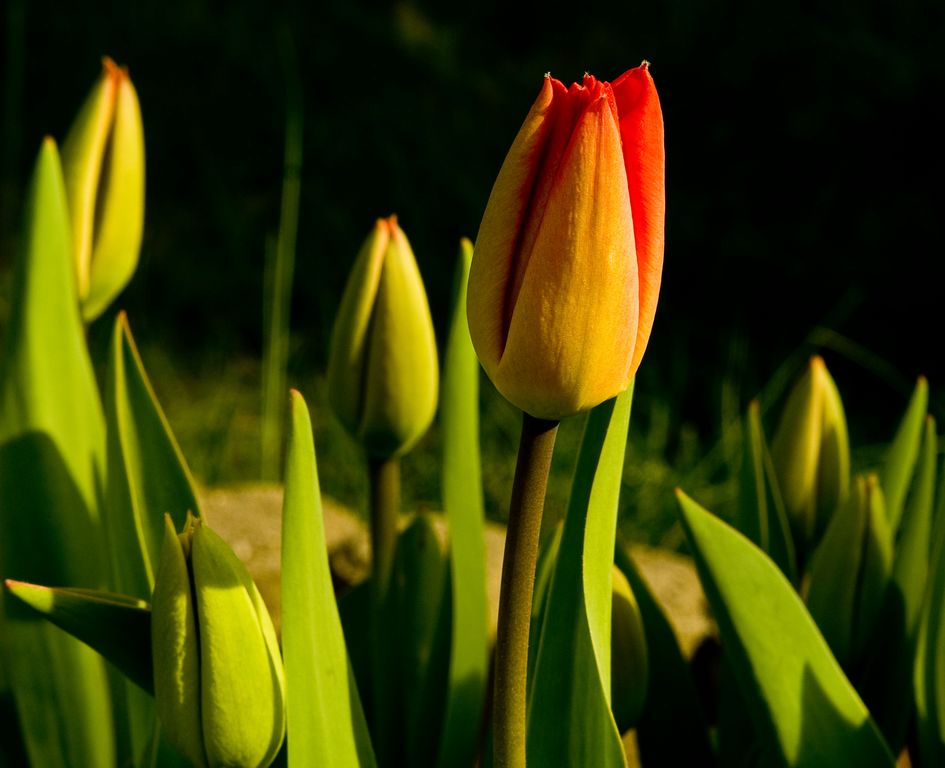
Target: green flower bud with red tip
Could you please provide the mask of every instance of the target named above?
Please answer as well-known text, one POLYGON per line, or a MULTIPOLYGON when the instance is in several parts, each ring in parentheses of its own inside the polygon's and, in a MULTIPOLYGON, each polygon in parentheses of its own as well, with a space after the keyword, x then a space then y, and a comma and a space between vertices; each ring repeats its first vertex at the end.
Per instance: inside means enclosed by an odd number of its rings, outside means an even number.
POLYGON ((83 319, 88 323, 100 315, 128 283, 137 267, 142 237, 144 213, 144 144, 141 114, 136 92, 126 70, 105 57, 102 75, 82 107, 63 144, 62 159, 72 230, 77 286, 83 319))
POLYGON ((438 389, 438 365, 433 324, 423 283, 411 248, 394 215, 378 221, 358 255, 347 283, 332 334, 328 368, 328 397, 336 415, 349 432, 362 442, 370 456, 380 459, 392 458, 409 450, 429 428, 436 410, 438 389))
POLYGON ((165 536, 152 599, 152 645, 155 704, 162 727, 169 741, 196 766, 215 768, 256 768, 269 766, 280 749, 285 733, 285 686, 283 666, 273 625, 258 591, 241 561, 224 541, 197 518, 189 517, 180 536, 175 532, 169 516, 165 516, 165 536))

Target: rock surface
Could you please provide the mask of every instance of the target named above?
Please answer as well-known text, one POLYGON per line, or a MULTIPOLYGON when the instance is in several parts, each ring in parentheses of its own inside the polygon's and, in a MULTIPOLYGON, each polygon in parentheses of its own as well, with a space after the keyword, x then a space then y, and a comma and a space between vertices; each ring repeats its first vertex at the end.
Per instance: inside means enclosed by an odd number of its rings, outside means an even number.
MULTIPOLYGON (((249 568, 269 608, 278 630, 280 622, 280 597, 279 588, 282 491, 280 486, 251 486, 206 490, 200 495, 204 513, 210 525, 223 536, 249 568)), ((690 657, 704 638, 712 632, 712 624, 707 612, 706 603, 691 559, 672 552, 632 544, 631 555, 665 611, 686 656, 690 657)), ((367 576, 370 566, 370 549, 365 524, 346 508, 329 498, 323 498, 327 544, 332 571, 338 586, 357 584, 367 576)), ((486 529, 486 551, 489 599, 493 629, 497 610, 504 537, 504 527, 488 522, 486 529)))

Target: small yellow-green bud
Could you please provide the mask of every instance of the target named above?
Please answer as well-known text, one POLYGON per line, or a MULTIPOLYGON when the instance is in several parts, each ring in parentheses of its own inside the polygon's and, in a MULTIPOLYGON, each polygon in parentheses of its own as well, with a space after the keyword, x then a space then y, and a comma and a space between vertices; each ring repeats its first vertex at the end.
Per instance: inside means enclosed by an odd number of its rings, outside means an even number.
POLYGON ((332 335, 328 366, 328 398, 337 416, 348 431, 359 439, 372 457, 384 459, 399 455, 410 449, 428 429, 436 410, 438 387, 438 368, 435 337, 427 298, 413 252, 395 217, 378 220, 358 255, 346 286, 332 335))
POLYGON ((772 458, 785 508, 793 529, 797 546, 809 552, 819 539, 836 510, 844 503, 849 493, 850 475, 850 451, 845 415, 839 392, 821 357, 813 356, 808 369, 789 394, 779 425, 772 442, 772 458))
POLYGON ((623 572, 613 566, 611 675, 612 707, 619 730, 623 732, 635 726, 642 712, 648 685, 648 655, 642 617, 635 596, 623 572))
POLYGON ((144 220, 144 145, 142 121, 137 95, 126 70, 105 57, 102 74, 77 116, 63 144, 62 159, 72 230, 77 286, 83 319, 89 323, 101 314, 130 280, 138 262, 144 220))
POLYGON ((152 631, 154 694, 158 716, 169 741, 196 766, 239 768, 269 767, 281 746, 285 732, 284 673, 274 628, 260 595, 244 565, 225 542, 197 518, 189 517, 180 536, 175 531, 169 516, 165 517, 164 541, 152 601, 152 631))

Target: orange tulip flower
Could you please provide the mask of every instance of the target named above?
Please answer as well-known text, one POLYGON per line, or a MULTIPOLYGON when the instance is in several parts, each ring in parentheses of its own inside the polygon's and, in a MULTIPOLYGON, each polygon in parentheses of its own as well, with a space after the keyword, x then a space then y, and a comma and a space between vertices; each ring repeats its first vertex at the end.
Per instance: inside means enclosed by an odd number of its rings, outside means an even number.
POLYGON ((555 420, 590 408, 624 391, 637 370, 649 338, 659 292, 664 248, 664 158, 662 113, 646 62, 608 84, 588 75, 568 88, 548 75, 501 168, 483 216, 469 278, 467 312, 472 340, 482 365, 500 392, 511 402, 534 417, 555 420))

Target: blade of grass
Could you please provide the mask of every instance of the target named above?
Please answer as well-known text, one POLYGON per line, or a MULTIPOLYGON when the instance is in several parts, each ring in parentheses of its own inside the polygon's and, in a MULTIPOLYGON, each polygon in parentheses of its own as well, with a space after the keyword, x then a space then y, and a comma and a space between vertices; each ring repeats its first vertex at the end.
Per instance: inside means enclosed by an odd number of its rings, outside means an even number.
POLYGON ((291 300, 298 224, 303 148, 303 108, 302 91, 293 39, 288 29, 283 28, 278 44, 286 87, 286 121, 282 192, 279 226, 274 248, 266 247, 264 308, 265 340, 263 354, 263 403, 261 449, 261 476, 265 481, 278 479, 285 412, 285 397, 289 348, 291 300))

